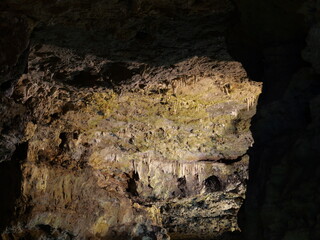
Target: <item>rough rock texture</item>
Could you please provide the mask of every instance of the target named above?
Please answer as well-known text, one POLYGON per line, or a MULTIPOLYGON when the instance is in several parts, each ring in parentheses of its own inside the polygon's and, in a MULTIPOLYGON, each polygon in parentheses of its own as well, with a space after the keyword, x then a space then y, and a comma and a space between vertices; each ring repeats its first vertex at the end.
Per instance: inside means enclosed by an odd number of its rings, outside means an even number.
MULTIPOLYGON (((246 185, 248 155, 250 156, 250 177, 243 211, 238 215, 245 240, 318 240, 320 236, 319 147, 319 0, 268 0, 156 1, 146 0, 52 1, 6 0, 0 2, 1 15, 0 62, 0 127, 1 131, 0 146, 1 161, 0 166, 0 229, 3 239, 167 239, 219 238, 222 233, 237 230, 236 215, 243 200, 246 185), (259 86, 249 81, 241 65, 233 60, 226 51, 225 35, 228 35, 228 51, 241 62, 252 79, 265 82, 251 130, 255 143, 247 156, 246 151, 253 141, 249 131, 250 119, 254 113, 259 86)), ((240 235, 226 234, 221 239, 240 239, 240 235)))
POLYGON ((171 1, 100 1, 94 2, 59 1, 49 4, 44 1, 8 1, 2 3, 7 13, 14 10, 28 16, 21 19, 31 19, 21 29, 34 29, 29 46, 28 31, 23 30, 20 49, 5 49, 6 56, 16 56, 5 69, 9 74, 1 71, 3 92, 1 96, 1 169, 8 169, 7 163, 11 163, 16 176, 3 202, 13 202, 8 209, 15 212, 13 218, 8 210, 3 210, 8 219, 1 223, 2 239, 170 239, 210 239, 238 229, 237 214, 245 195, 248 163, 247 149, 254 143, 249 128, 261 89, 261 84, 249 80, 242 66, 229 56, 224 38, 235 7, 228 1, 189 2, 171 1), (27 61, 18 61, 27 49, 27 61))

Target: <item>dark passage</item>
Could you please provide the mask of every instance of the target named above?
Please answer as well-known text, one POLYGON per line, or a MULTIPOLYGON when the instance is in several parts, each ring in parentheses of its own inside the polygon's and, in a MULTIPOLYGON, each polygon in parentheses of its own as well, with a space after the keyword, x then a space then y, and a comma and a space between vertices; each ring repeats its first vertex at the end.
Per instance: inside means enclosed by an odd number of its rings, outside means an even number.
POLYGON ((315 6, 311 4, 307 7, 308 11, 303 13, 298 10, 307 5, 304 1, 284 2, 278 2, 273 4, 269 1, 236 1, 238 8, 238 17, 235 25, 229 33, 228 43, 229 51, 233 57, 242 63, 252 80, 263 82, 263 91, 258 103, 257 114, 253 119, 251 129, 255 142, 254 147, 250 149, 249 180, 246 200, 239 214, 239 222, 244 234, 235 238, 253 240, 258 239, 265 240, 320 239, 320 229, 317 217, 320 213, 320 208, 316 206, 320 199, 320 193, 316 184, 320 179, 319 148, 314 146, 319 145, 319 109, 315 105, 320 94, 319 73, 310 63, 309 58, 305 56, 306 49, 310 49, 306 41, 309 29, 315 22, 315 6))

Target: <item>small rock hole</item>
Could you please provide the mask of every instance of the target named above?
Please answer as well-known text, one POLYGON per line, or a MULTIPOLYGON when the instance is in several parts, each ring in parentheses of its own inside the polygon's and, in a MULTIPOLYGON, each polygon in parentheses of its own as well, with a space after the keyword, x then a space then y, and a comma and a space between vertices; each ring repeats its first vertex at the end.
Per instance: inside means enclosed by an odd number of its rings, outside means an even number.
POLYGON ((208 178, 204 180, 204 184, 206 192, 213 192, 220 191, 222 189, 221 186, 220 179, 219 181, 218 177, 214 176, 212 176, 208 177, 208 178))

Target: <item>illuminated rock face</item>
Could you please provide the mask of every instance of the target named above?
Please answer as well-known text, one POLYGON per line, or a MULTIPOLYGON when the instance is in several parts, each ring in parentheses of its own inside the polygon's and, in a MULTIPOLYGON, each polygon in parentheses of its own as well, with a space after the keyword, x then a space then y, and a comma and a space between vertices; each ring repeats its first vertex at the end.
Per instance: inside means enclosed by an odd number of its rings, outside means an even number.
MULTIPOLYGON (((176 20, 162 12, 144 12, 140 19, 130 18, 134 27, 140 28, 123 33, 120 27, 116 33, 87 32, 78 27, 44 26, 35 29, 31 43, 27 69, 15 85, 10 96, 2 98, 11 103, 6 119, 10 123, 16 110, 22 108, 16 115, 21 116, 21 136, 14 139, 24 143, 26 156, 16 157, 21 161, 21 195, 17 201, 15 216, 2 235, 5 240, 8 236, 53 239, 209 239, 237 229, 237 213, 245 196, 248 162, 247 150, 253 143, 249 127, 261 89, 261 84, 250 81, 240 63, 233 61, 226 51, 224 35, 232 7, 222 0, 222 8, 203 13, 201 9, 196 13, 187 8, 188 13, 172 13, 176 20), (139 20, 146 24, 149 18, 152 25, 141 29, 139 20)), ((7 138, 15 133, 8 131, 7 138)), ((16 156, 12 151, 7 156, 16 156)), ((57 18, 58 23, 64 18, 57 18)))

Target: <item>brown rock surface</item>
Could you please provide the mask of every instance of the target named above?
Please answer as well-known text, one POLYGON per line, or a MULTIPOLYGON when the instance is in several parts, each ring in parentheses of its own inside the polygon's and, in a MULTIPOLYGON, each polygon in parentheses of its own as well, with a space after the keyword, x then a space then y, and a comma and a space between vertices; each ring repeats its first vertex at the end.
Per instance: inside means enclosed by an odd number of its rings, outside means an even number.
POLYGON ((233 8, 229 1, 214 1, 206 3, 155 2, 141 1, 129 4, 125 1, 71 2, 58 2, 47 5, 42 1, 30 5, 28 1, 7 1, 7 10, 17 9, 40 23, 32 34, 27 70, 15 82, 13 90, 8 96, 3 96, 2 113, 6 120, 1 123, 3 140, 2 148, 6 151, 1 161, 7 161, 14 156, 15 147, 24 142, 26 155, 19 158, 21 166, 21 194, 16 203, 15 215, 2 234, 3 239, 19 238, 40 239, 178 239, 207 239, 216 237, 225 232, 238 230, 237 213, 245 196, 248 162, 247 150, 253 143, 249 127, 261 89, 260 84, 250 81, 240 63, 233 61, 227 52, 224 36, 233 8), (84 7, 92 10, 83 12, 84 7))

